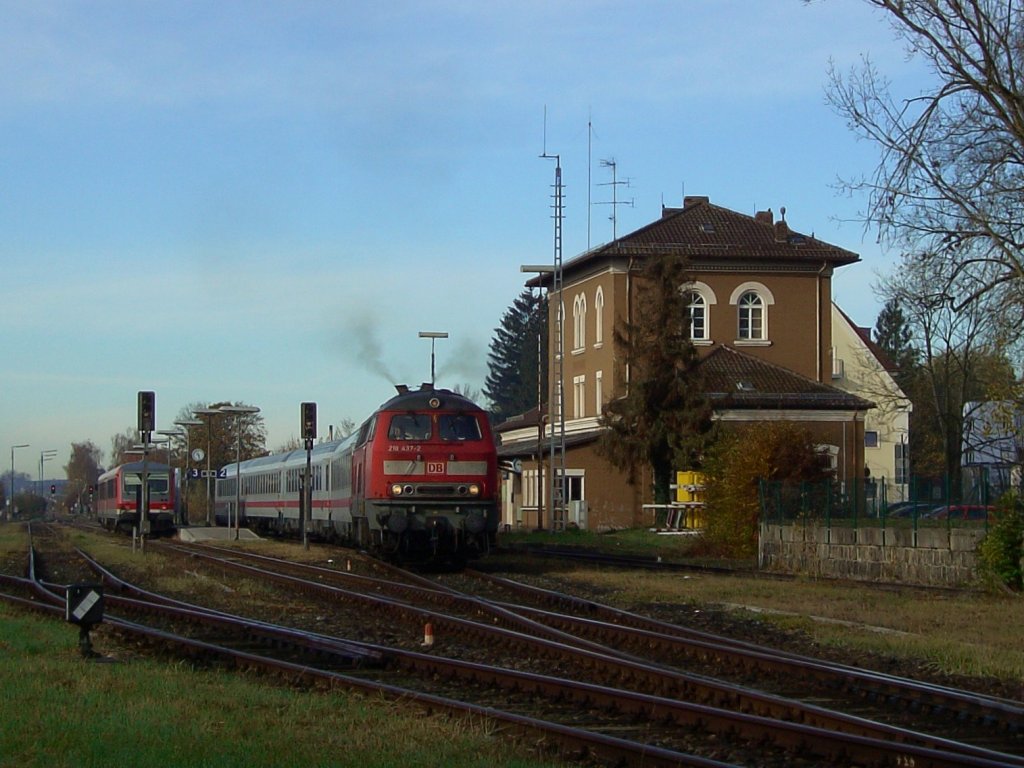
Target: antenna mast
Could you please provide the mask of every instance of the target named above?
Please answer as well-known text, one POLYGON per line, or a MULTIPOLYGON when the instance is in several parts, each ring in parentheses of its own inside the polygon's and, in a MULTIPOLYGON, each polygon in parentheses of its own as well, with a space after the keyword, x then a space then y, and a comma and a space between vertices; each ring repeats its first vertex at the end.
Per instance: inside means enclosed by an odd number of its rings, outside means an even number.
POLYGON ((621 181, 617 180, 617 162, 613 159, 609 159, 600 161, 601 166, 611 168, 612 174, 612 181, 599 184, 599 186, 612 186, 612 201, 601 201, 595 204, 611 205, 612 212, 609 218, 612 223, 613 229, 613 241, 617 240, 617 208, 621 205, 626 205, 633 208, 634 202, 632 198, 627 201, 619 201, 617 198, 617 190, 618 186, 630 187, 630 180, 628 179, 621 181))
POLYGON ((549 477, 551 520, 552 530, 564 530, 566 522, 564 497, 565 467, 565 429, 563 359, 564 324, 562 231, 564 215, 562 173, 559 154, 548 154, 546 147, 546 110, 545 106, 544 143, 541 159, 553 159, 555 163, 555 174, 553 188, 554 243, 552 284, 548 297, 553 297, 555 302, 556 323, 553 390, 549 395, 550 463, 549 477))

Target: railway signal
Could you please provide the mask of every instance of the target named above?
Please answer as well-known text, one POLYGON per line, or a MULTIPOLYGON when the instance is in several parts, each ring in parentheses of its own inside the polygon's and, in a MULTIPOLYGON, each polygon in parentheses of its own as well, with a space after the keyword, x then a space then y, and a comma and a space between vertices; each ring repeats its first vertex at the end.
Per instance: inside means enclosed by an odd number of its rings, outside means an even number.
POLYGON ((302 435, 305 440, 311 440, 316 438, 317 434, 317 404, 314 402, 303 402, 301 405, 301 417, 302 435))
POLYGON ((306 466, 303 481, 302 498, 300 502, 302 513, 300 520, 300 524, 304 549, 308 549, 307 522, 311 517, 312 492, 311 471, 311 453, 317 430, 317 415, 316 410, 317 406, 315 402, 302 402, 301 407, 301 424, 306 453, 306 466))
POLYGON ((138 391, 138 431, 145 434, 155 431, 155 392, 149 391, 138 391))

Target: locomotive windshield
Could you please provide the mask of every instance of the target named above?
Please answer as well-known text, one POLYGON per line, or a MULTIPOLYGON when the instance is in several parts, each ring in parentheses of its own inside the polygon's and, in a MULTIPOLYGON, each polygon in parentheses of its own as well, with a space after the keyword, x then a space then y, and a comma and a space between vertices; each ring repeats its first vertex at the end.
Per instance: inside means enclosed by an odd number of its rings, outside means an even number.
POLYGON ((388 434, 388 440, 410 440, 421 441, 431 439, 431 419, 429 414, 411 414, 395 414, 391 418, 388 434))
MULTIPOLYGON (((147 477, 150 494, 159 495, 166 495, 168 491, 168 479, 166 475, 150 475, 147 477)), ((130 474, 125 474, 124 479, 124 492, 126 496, 134 496, 138 491, 141 484, 141 479, 138 475, 130 474)))
POLYGON ((462 414, 441 414, 439 418, 439 430, 441 439, 447 441, 463 441, 480 440, 482 436, 479 423, 474 416, 462 414))

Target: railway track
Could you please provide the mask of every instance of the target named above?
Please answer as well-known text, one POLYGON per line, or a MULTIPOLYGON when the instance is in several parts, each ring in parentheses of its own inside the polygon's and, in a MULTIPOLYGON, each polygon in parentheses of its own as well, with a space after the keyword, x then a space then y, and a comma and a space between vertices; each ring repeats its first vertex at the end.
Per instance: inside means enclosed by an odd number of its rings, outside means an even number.
MULTIPOLYGON (((543 654, 548 672, 553 664, 572 663, 618 681, 630 679, 629 687, 554 678, 548 674, 442 657, 438 648, 425 652, 344 641, 352 671, 344 675, 332 670, 330 674, 412 692, 414 681, 433 680, 434 692, 419 690, 415 694, 453 702, 474 690, 474 706, 501 712, 500 704, 518 698, 526 709, 544 709, 548 718, 562 717, 562 728, 585 720, 590 730, 647 740, 627 762, 632 763, 643 750, 664 749, 666 762, 657 762, 649 752, 643 764, 717 764, 682 761, 684 752, 669 747, 682 731, 689 741, 699 742, 701 736, 713 736, 705 752, 720 760, 724 740, 747 744, 750 765, 820 764, 822 760, 860 765, 1024 765, 1020 758, 780 699, 736 686, 737 691, 717 681, 694 682, 672 670, 634 658, 632 652, 584 638, 571 645, 568 630, 548 627, 535 638, 526 633, 532 626, 544 627, 534 606, 517 615, 515 606, 466 595, 434 583, 400 582, 249 556, 233 549, 229 554, 189 551, 174 553, 219 569, 231 568, 249 578, 268 579, 290 590, 300 589, 331 601, 350 600, 379 612, 389 610, 420 623, 428 615, 447 635, 451 629, 478 645, 489 629, 517 654, 543 654), (422 606, 457 605, 481 620, 450 616, 422 606), (707 703, 708 691, 730 700, 731 707, 707 703), (367 680, 383 664, 385 682, 367 680), (499 621, 517 624, 517 630, 494 625, 499 621), (338 579, 344 586, 326 583, 338 579)), ((194 606, 185 606, 132 585, 101 569, 113 592, 132 595, 110 601, 128 613, 149 617, 164 612, 172 623, 217 621, 221 633, 228 624, 252 642, 253 632, 265 633, 259 643, 286 646, 294 653, 295 631, 243 618, 229 621, 225 614, 194 606)), ((315 660, 343 641, 314 633, 312 661, 275 660, 295 675, 297 667, 327 666, 315 660)), ((223 644, 192 638, 192 654, 227 653, 223 644)), ((263 667, 262 655, 240 650, 237 665, 263 667)), ((618 743, 597 747, 594 754, 609 755, 626 748, 618 743)), ((613 609, 586 603, 590 615, 613 609)), ((569 596, 550 594, 543 599, 573 602, 569 596)), ((159 630, 158 644, 168 643, 169 630, 159 630)), ((638 631, 620 623, 617 630, 638 631)), ((623 623, 631 615, 616 616, 623 623)))
MULTIPOLYGON (((873 712, 889 712, 893 718, 926 725, 940 721, 955 729, 967 723, 1012 739, 1024 735, 1024 707, 1021 703, 789 653, 671 624, 569 595, 470 570, 466 574, 507 594, 527 600, 534 605, 512 604, 493 597, 486 599, 375 561, 372 569, 392 574, 394 580, 388 580, 219 548, 203 547, 219 557, 264 564, 279 572, 367 593, 393 595, 418 608, 429 605, 459 611, 468 618, 486 616, 493 625, 532 634, 625 660, 652 661, 675 668, 684 661, 696 668, 731 674, 739 681, 772 679, 790 694, 809 691, 819 698, 840 696, 865 701, 873 712), (538 604, 573 612, 545 610, 538 604)), ((724 703, 713 697, 707 701, 717 705, 724 703)))

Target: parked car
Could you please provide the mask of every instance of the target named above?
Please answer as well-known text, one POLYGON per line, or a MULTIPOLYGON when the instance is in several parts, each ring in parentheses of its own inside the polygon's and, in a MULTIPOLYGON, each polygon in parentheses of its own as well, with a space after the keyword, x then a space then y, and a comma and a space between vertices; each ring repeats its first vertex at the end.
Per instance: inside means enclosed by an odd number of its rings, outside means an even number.
POLYGON ((909 501, 905 501, 894 504, 888 506, 885 513, 885 517, 890 518, 907 518, 920 517, 935 508, 935 502, 909 501))
POLYGON ((942 505, 934 508, 921 516, 928 519, 939 520, 954 519, 952 520, 994 521, 994 507, 982 505, 942 505))

